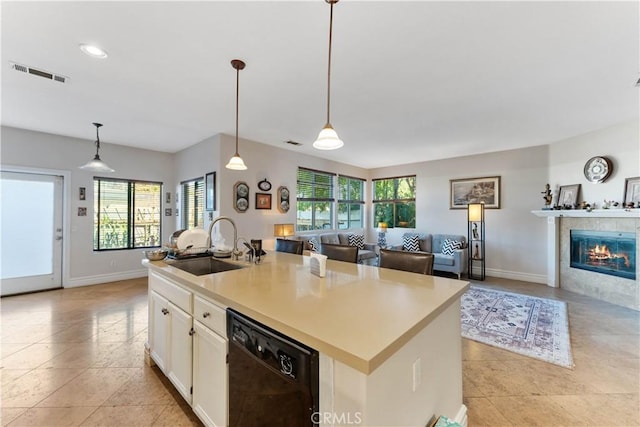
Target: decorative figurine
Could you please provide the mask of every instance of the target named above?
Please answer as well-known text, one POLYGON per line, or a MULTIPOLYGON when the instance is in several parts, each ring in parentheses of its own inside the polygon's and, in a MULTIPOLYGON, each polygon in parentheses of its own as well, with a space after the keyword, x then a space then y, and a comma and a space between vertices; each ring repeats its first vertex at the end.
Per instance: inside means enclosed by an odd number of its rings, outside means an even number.
POLYGON ((546 183, 545 190, 540 194, 543 194, 543 198, 545 201, 545 208, 543 209, 550 209, 550 208, 552 201, 552 192, 550 188, 550 184, 546 183))
POLYGON ((474 222, 473 225, 472 233, 474 241, 479 239, 479 236, 477 228, 477 223, 474 222))
POLYGON ((475 246, 475 250, 473 255, 473 259, 480 259, 479 246, 476 242, 475 246))

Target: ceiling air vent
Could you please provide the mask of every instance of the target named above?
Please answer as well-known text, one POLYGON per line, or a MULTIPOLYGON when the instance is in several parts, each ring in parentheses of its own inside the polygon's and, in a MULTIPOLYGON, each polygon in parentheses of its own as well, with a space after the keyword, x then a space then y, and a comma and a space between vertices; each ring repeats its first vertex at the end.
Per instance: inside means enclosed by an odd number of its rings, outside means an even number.
POLYGON ((301 143, 290 140, 285 141, 286 144, 289 144, 295 146, 300 146, 303 144, 301 143))
POLYGON ((62 83, 66 83, 69 78, 61 75, 52 73, 16 63, 10 62, 11 68, 16 71, 44 78, 62 83))

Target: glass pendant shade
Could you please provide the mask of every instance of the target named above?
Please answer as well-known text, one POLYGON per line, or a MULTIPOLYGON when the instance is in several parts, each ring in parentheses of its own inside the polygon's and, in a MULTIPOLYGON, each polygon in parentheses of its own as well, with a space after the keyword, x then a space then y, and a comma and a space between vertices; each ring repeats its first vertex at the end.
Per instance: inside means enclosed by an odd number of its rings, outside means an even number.
POLYGON ((313 147, 320 150, 332 150, 340 148, 344 145, 343 141, 339 139, 337 134, 330 124, 327 124, 320 132, 317 139, 313 144, 313 147))
POLYGON ((236 170, 245 170, 248 168, 247 167, 242 159, 237 152, 229 161, 227 165, 226 166, 227 169, 236 170))
POLYGON ((79 167, 80 169, 88 171, 99 172, 115 172, 115 170, 110 167, 100 159, 99 155, 96 155, 92 160, 88 162, 84 165, 79 167))

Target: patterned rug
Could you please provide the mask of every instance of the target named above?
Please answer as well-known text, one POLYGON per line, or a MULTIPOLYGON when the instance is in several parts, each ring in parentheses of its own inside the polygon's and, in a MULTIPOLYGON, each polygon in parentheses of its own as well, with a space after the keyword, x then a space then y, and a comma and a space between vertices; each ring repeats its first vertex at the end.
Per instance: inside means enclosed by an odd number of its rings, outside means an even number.
POLYGON ((559 301, 518 294, 485 289, 473 286, 461 298, 462 337, 569 368, 573 368, 573 364, 571 352, 566 303, 559 301))

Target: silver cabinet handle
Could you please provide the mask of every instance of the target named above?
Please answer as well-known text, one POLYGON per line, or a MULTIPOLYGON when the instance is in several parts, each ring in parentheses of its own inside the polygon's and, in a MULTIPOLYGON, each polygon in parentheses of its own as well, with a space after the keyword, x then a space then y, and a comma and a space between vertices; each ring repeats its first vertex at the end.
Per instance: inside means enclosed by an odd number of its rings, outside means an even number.
POLYGON ((165 315, 169 314, 169 312, 166 308, 162 308, 161 312, 165 315))
POLYGON ((210 313, 208 312, 204 312, 203 314, 203 318, 206 318, 210 316, 210 313))

